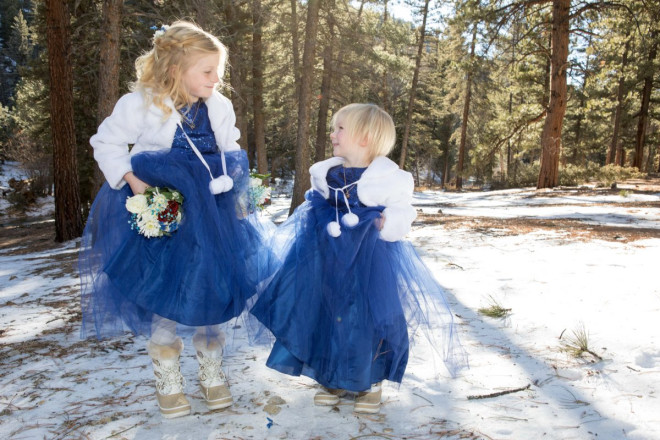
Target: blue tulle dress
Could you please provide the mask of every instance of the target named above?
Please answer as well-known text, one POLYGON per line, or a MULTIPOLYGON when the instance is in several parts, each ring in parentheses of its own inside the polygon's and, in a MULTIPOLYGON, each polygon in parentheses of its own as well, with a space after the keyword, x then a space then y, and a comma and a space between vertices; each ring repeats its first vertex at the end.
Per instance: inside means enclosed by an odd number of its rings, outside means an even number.
MULTIPOLYGON (((445 301, 442 290, 408 241, 388 242, 381 239, 374 221, 380 217, 383 207, 367 207, 359 202, 356 184, 347 190, 348 198, 339 192, 336 203, 333 191, 327 200, 314 190, 307 191, 306 200, 276 231, 273 250, 282 256, 281 266, 261 292, 251 312, 276 337, 267 363, 269 367, 290 375, 305 375, 330 388, 362 391, 385 379, 400 383, 405 371, 414 334, 421 326, 427 335, 433 335, 435 347, 440 350, 448 367, 453 374, 466 363, 465 353, 459 344, 450 309, 445 301), (326 230, 328 223, 336 219, 336 207, 341 214, 347 213, 346 199, 360 222, 353 228, 343 226, 339 237, 331 237, 326 230)), ((328 187, 339 188, 358 180, 366 168, 345 168, 339 166, 330 169, 327 176, 328 187)))
MULTIPOLYGON (((180 127, 176 131, 171 150, 163 152, 143 152, 132 157, 131 162, 134 174, 152 186, 167 187, 180 191, 184 197, 182 220, 178 229, 169 236, 148 239, 130 228, 130 214, 125 207, 126 198, 133 195, 128 185, 117 191, 104 184, 92 205, 82 239, 79 264, 82 287, 82 337, 95 336, 99 338, 121 334, 128 330, 134 333, 149 335, 153 314, 187 326, 203 326, 223 323, 241 314, 257 283, 264 275, 260 270, 259 258, 264 256, 263 238, 257 222, 248 214, 247 193, 250 172, 245 151, 226 152, 227 174, 235 181, 232 191, 214 195, 209 190, 210 174, 190 147, 180 127)), ((183 128, 203 155, 215 177, 222 175, 221 157, 218 151, 205 104, 201 100, 185 113, 196 116, 190 125, 183 123, 183 128)))

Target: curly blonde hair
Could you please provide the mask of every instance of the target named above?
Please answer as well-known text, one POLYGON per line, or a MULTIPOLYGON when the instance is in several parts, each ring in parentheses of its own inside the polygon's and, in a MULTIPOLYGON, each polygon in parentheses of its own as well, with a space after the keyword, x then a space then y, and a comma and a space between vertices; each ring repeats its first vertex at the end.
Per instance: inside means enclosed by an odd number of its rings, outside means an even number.
POLYGON ((213 54, 220 54, 218 69, 219 85, 221 85, 227 59, 227 51, 224 45, 214 36, 190 22, 182 21, 176 21, 164 30, 156 33, 153 39, 153 48, 148 52, 137 58, 135 64, 137 79, 132 86, 132 90, 141 91, 150 98, 154 105, 162 110, 167 118, 173 110, 164 103, 168 97, 172 99, 175 108, 179 109, 195 101, 186 91, 182 83, 182 75, 202 56, 213 54))
POLYGON ((373 160, 376 156, 385 156, 390 153, 395 144, 396 138, 396 132, 394 123, 390 115, 377 105, 371 104, 353 103, 345 106, 340 109, 333 115, 331 125, 336 129, 337 122, 340 118, 346 130, 348 135, 352 138, 366 141, 369 151, 369 160, 373 160))

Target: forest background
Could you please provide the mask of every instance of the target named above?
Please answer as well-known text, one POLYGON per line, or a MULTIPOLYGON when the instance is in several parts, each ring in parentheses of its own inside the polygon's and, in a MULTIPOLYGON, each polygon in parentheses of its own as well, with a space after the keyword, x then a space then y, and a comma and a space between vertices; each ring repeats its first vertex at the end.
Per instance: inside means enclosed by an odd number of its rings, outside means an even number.
POLYGON ((91 202, 104 179, 96 167, 88 140, 135 78, 133 61, 151 46, 154 30, 177 19, 190 19, 221 39, 230 52, 223 93, 232 98, 241 135, 240 141, 257 173, 295 179, 291 210, 300 203, 309 184, 308 165, 331 155, 328 139, 330 117, 335 110, 350 102, 373 102, 392 114, 398 131, 398 143, 391 157, 414 175, 417 185, 461 189, 466 184, 497 188, 527 186, 542 188, 578 184, 595 178, 607 186, 623 178, 660 173, 660 124, 657 51, 660 40, 660 0, 406 0, 402 3, 391 0, 223 0, 139 1, 117 0, 0 0, 0 160, 20 161, 30 179, 15 183, 9 196, 15 207, 26 207, 36 197, 55 193, 56 240, 63 241, 79 236, 91 202), (395 7, 410 12, 406 21, 390 13, 395 7))

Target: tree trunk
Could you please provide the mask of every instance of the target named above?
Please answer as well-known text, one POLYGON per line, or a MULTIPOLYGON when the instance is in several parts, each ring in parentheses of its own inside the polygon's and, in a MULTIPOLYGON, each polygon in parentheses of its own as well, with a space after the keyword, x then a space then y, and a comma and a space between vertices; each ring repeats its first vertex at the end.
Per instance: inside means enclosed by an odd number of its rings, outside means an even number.
POLYGON ((195 13, 195 20, 198 25, 204 30, 208 30, 208 21, 210 14, 208 9, 207 0, 192 0, 192 8, 195 13))
MULTIPOLYGON (((120 41, 121 37, 121 24, 123 4, 123 0, 103 0, 103 25, 99 50, 98 96, 97 115, 97 125, 100 125, 103 120, 111 114, 115 104, 119 98, 120 41)), ((105 180, 105 179, 95 161, 94 176, 91 191, 92 200, 105 180)))
POLYGON ((444 189, 449 181, 450 163, 450 157, 449 155, 450 151, 449 142, 446 143, 443 153, 444 159, 444 166, 441 185, 441 188, 444 189))
POLYGON ((319 104, 315 149, 315 162, 321 161, 325 159, 325 153, 328 137, 328 130, 327 121, 332 89, 333 61, 333 50, 336 43, 336 38, 334 26, 334 0, 331 0, 328 5, 328 30, 330 37, 324 49, 323 56, 323 74, 321 86, 321 98, 319 104))
MULTIPOLYGON (((550 56, 546 60, 545 72, 544 81, 544 92, 541 98, 542 100, 541 104, 544 109, 548 108, 550 101, 550 82, 551 76, 552 60, 550 56)), ((553 35, 551 31, 548 36, 548 46, 551 52, 553 35)))
POLYGON ((553 0, 552 32, 550 90, 550 100, 541 139, 541 164, 537 188, 551 188, 558 185, 559 177, 558 172, 561 147, 561 137, 563 121, 567 104, 567 84, 566 71, 568 63, 569 23, 571 0, 553 0))
POLYGON ((69 11, 65 0, 46 0, 47 45, 50 83, 51 125, 53 144, 53 153, 55 196, 55 215, 56 241, 62 242, 81 236, 83 228, 78 180, 78 170, 73 112, 73 77, 72 70, 69 11))
POLYGON ((257 170, 259 174, 267 174, 268 170, 268 165, 265 141, 265 123, 263 93, 263 58, 262 35, 263 13, 261 6, 261 0, 253 0, 253 8, 252 12, 253 22, 252 56, 253 89, 252 94, 253 100, 254 138, 257 161, 257 170))
POLYGON ((459 152, 456 173, 456 189, 462 189, 462 176, 464 164, 464 160, 467 142, 467 132, 469 116, 469 112, 471 101, 471 87, 473 79, 473 64, 475 56, 475 51, 477 31, 476 25, 473 30, 470 53, 470 65, 468 69, 466 81, 466 90, 461 125, 461 133, 459 147, 459 152))
MULTIPOLYGON (((639 114, 638 125, 635 148, 632 164, 632 166, 642 171, 642 166, 646 132, 649 108, 650 100, 653 87, 653 69, 648 68, 644 78, 644 84, 641 95, 641 106, 639 114)), ((649 52, 647 60, 649 68, 656 57, 658 44, 656 39, 657 31, 653 30, 649 37, 652 42, 649 52)))
POLYGON ((425 38, 426 25, 428 13, 428 8, 430 0, 425 0, 424 6, 422 12, 423 17, 421 26, 414 72, 409 96, 406 119, 402 141, 402 147, 399 162, 399 167, 404 170, 410 130, 411 125, 415 99, 415 95, 418 81, 422 58, 425 38))
POLYGON ((243 84, 244 76, 243 72, 245 71, 242 60, 243 49, 240 44, 243 33, 235 5, 232 0, 225 0, 224 13, 229 27, 228 32, 230 36, 226 41, 228 52, 228 59, 232 101, 236 117, 236 126, 240 132, 240 136, 238 143, 243 150, 248 150, 247 139, 247 108, 246 95, 243 84))
MULTIPOLYGON (((383 69, 381 89, 382 89, 382 105, 384 110, 389 113, 391 105, 390 102, 389 90, 388 79, 388 69, 383 69)), ((388 0, 384 0, 383 25, 382 23, 383 30, 386 27, 388 19, 388 0)), ((386 36, 383 40, 384 47, 382 48, 386 54, 388 51, 388 39, 386 36)))
MULTIPOLYGON (((584 78, 581 92, 579 93, 580 97, 579 108, 580 109, 577 113, 577 118, 575 128, 575 136, 574 147, 571 160, 574 165, 580 166, 584 160, 584 154, 581 147, 584 114, 583 112, 586 107, 586 88, 588 77, 590 70, 590 65, 589 63, 590 57, 585 57, 584 78)), ((592 36, 589 34, 587 42, 587 47, 592 47, 592 36)))
POLYGON ((298 119, 297 140, 295 162, 295 178, 291 205, 289 215, 304 201, 304 193, 310 187, 309 170, 309 125, 311 106, 311 92, 314 75, 314 64, 318 19, 321 0, 308 0, 308 7, 305 34, 305 39, 300 87, 300 97, 298 105, 298 119))
MULTIPOLYGON (((365 0, 361 0, 354 20, 344 27, 345 29, 349 29, 348 33, 338 40, 338 51, 333 69, 333 77, 337 83, 343 83, 344 79, 343 77, 344 57, 345 52, 344 49, 344 44, 353 45, 355 41, 359 41, 359 29, 361 29, 361 19, 364 8, 365 0)), ((341 98, 346 99, 346 95, 339 94, 341 98)))
POLYGON ((614 115, 613 116, 613 129, 612 138, 606 159, 606 165, 610 164, 614 161, 615 166, 616 165, 622 166, 622 153, 621 155, 622 146, 619 141, 619 133, 621 124, 621 120, 623 108, 623 103, 625 87, 625 72, 628 62, 628 53, 630 44, 630 40, 627 39, 622 57, 621 71, 618 84, 617 95, 617 102, 614 115))
MULTIPOLYGON (((506 162, 505 166, 502 170, 503 177, 502 182, 504 183, 511 174, 512 160, 512 142, 510 138, 507 142, 506 157, 506 162)), ((511 45, 511 54, 510 65, 514 67, 516 58, 516 49, 520 39, 520 34, 519 25, 517 22, 513 29, 513 41, 511 45)), ((513 92, 509 91, 508 110, 509 117, 511 118, 513 114, 513 92)))
POLYGON ((293 67, 294 82, 295 86, 296 99, 300 99, 300 66, 299 43, 298 28, 297 5, 298 0, 290 0, 291 8, 291 27, 292 45, 293 67))

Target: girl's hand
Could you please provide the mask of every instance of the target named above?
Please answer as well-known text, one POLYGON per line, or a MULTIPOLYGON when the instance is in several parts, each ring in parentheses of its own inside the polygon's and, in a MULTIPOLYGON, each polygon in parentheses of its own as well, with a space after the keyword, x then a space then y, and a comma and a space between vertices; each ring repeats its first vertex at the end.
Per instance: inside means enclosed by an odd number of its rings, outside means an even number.
POLYGON ((124 180, 128 183, 134 195, 144 193, 145 191, 150 185, 141 180, 134 175, 133 172, 128 172, 123 176, 124 180))
POLYGON ((379 231, 383 229, 385 221, 385 218, 383 214, 381 213, 379 218, 377 218, 374 220, 374 224, 375 226, 379 231))

